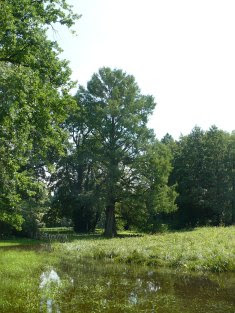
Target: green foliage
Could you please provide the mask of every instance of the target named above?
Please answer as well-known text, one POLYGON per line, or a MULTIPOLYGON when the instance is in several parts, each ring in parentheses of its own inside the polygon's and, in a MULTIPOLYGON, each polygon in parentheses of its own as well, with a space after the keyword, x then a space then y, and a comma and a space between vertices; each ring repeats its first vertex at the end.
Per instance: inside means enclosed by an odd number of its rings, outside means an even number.
POLYGON ((38 200, 37 191, 45 180, 45 175, 54 159, 56 154, 63 151, 61 142, 65 137, 60 127, 61 122, 65 119, 68 108, 72 106, 73 101, 68 92, 72 85, 69 78, 70 72, 66 61, 61 61, 58 56, 60 50, 55 42, 48 40, 46 36, 47 26, 57 23, 65 24, 69 27, 73 24, 76 17, 72 13, 71 8, 62 0, 51 1, 11 0, 7 1, 1 1, 0 6, 1 19, 0 24, 0 152, 0 219, 18 229, 22 223, 22 217, 21 204, 32 198, 38 200))
POLYGON ((133 226, 140 229, 154 232, 154 231, 159 230, 160 216, 161 213, 169 213, 174 212, 177 208, 175 204, 175 200, 177 195, 175 191, 175 186, 168 186, 168 179, 172 169, 171 164, 171 159, 172 157, 169 149, 163 144, 156 141, 146 147, 146 151, 141 155, 139 156, 134 165, 135 167, 135 179, 131 188, 128 194, 126 191, 126 196, 120 203, 120 207, 121 213, 128 227, 133 226))
POLYGON ((103 68, 87 83, 87 89, 80 87, 76 95, 77 109, 71 112, 63 127, 70 133, 70 138, 66 156, 60 159, 54 177, 55 182, 54 189, 53 206, 58 208, 63 216, 72 217, 76 231, 84 232, 93 230, 105 207, 106 212, 105 229, 106 235, 113 237, 116 233, 116 217, 118 217, 118 226, 124 223, 124 227, 131 226, 139 227, 154 231, 158 212, 173 212, 176 208, 174 202, 176 197, 175 186, 168 187, 168 179, 171 169, 171 152, 165 145, 155 141, 152 130, 147 128, 148 117, 152 112, 155 106, 152 96, 142 96, 133 77, 119 70, 112 70, 108 68, 103 68))
POLYGON ((105 232, 107 236, 114 236, 116 232, 115 225, 115 209, 116 203, 120 202, 124 197, 125 189, 129 187, 130 174, 132 171, 132 166, 135 160, 142 149, 143 142, 151 139, 152 135, 151 131, 146 128, 148 117, 153 111, 155 104, 152 96, 145 96, 141 94, 133 76, 128 75, 120 70, 112 70, 109 68, 101 68, 98 73, 93 75, 91 80, 87 83, 87 89, 80 87, 77 94, 78 103, 88 112, 89 118, 85 124, 86 128, 91 132, 95 139, 97 149, 96 152, 96 158, 99 164, 99 170, 102 175, 102 184, 106 210, 106 217, 105 232))
POLYGON ((178 183, 178 188, 179 196, 177 201, 179 208, 179 215, 180 223, 184 225, 187 224, 193 226, 197 224, 202 225, 208 224, 217 225, 221 223, 230 224, 234 221, 234 207, 233 203, 234 191, 234 147, 234 136, 220 130, 213 126, 209 131, 204 132, 199 128, 195 128, 190 135, 181 138, 174 156, 174 168, 171 179, 178 183))
POLYGON ((101 173, 99 173, 99 167, 96 154, 97 150, 97 143, 94 136, 92 135, 90 126, 88 122, 89 118, 88 108, 78 103, 77 108, 71 112, 63 127, 70 135, 69 142, 67 146, 67 152, 65 156, 61 157, 57 165, 56 170, 51 179, 55 181, 53 188, 54 194, 52 201, 52 209, 50 212, 57 210, 60 217, 63 216, 73 219, 74 229, 78 232, 85 232, 94 231, 95 227, 100 216, 103 204, 103 200, 101 190, 101 173))
POLYGON ((213 225, 229 225, 235 222, 235 174, 234 170, 235 150, 235 133, 230 134, 220 130, 213 126, 206 133, 196 126, 188 136, 182 136, 177 143, 168 133, 160 142, 155 140, 153 131, 147 128, 148 119, 155 107, 154 98, 149 95, 142 95, 134 77, 118 69, 102 68, 89 81, 86 88, 80 86, 75 98, 68 93, 75 84, 71 81, 68 62, 59 58, 61 50, 55 42, 47 39, 47 30, 59 24, 71 28, 79 16, 73 13, 72 7, 64 0, 1 0, 0 5, 0 197, 0 234, 9 233, 14 229, 18 231, 23 228, 24 235, 35 235, 44 219, 48 225, 69 225, 72 218, 75 230, 81 232, 94 231, 98 221, 102 224, 105 210, 105 235, 111 237, 116 236, 116 217, 120 227, 128 228, 133 227, 152 232, 166 229, 178 219, 178 226, 213 225), (53 191, 53 200, 49 207, 49 191, 53 191), (175 214, 176 208, 175 199, 180 211, 175 214))
POLYGON ((68 5, 65 0, 44 0, 40 1, 22 0, 5 0, 0 3, 1 20, 0 25, 0 62, 9 63, 16 65, 21 65, 34 71, 40 73, 40 78, 44 81, 49 81, 54 85, 61 86, 69 82, 69 71, 66 61, 60 61, 57 54, 61 51, 56 43, 47 39, 46 32, 49 26, 52 27, 58 23, 70 27, 74 24, 74 20, 79 17, 73 13, 71 6, 68 5))

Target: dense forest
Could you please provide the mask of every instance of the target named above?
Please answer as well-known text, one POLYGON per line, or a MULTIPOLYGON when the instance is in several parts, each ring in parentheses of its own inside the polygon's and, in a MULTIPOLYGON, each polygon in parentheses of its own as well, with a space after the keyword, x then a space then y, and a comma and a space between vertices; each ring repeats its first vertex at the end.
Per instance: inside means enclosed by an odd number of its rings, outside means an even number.
POLYGON ((59 55, 61 51, 57 43, 48 39, 47 30, 58 23, 70 28, 80 16, 73 14, 72 8, 63 0, 1 0, 0 5, 0 236, 12 234, 28 236, 35 236, 41 226, 72 226, 76 232, 93 232, 96 227, 103 228, 107 237, 114 237, 119 229, 136 229, 148 232, 152 232, 205 225, 230 225, 235 223, 235 132, 228 133, 213 126, 206 131, 196 127, 187 135, 175 140, 170 134, 166 134, 162 140, 157 139, 152 129, 148 129, 148 120, 155 108, 155 99, 150 95, 143 95, 134 77, 119 69, 102 68, 92 76, 86 87, 79 86, 75 95, 71 96, 71 89, 75 86, 70 77, 71 71, 66 60, 62 60, 59 55))

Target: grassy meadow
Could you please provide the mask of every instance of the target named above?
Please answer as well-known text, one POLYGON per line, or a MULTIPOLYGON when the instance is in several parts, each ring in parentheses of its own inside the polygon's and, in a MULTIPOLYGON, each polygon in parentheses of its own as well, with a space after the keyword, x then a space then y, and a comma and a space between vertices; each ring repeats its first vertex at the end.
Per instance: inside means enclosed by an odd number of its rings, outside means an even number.
POLYGON ((111 239, 106 239, 99 235, 93 236, 83 236, 79 239, 75 238, 69 242, 63 243, 55 243, 54 248, 56 253, 66 253, 67 257, 95 259, 99 260, 104 259, 114 262, 142 264, 157 267, 163 267, 193 271, 205 271, 218 272, 235 271, 235 226, 230 227, 208 227, 200 228, 190 231, 174 232, 151 235, 134 234, 126 235, 124 234, 119 237, 111 239))
MULTIPOLYGON (((60 258, 65 257, 80 260, 84 259, 99 260, 104 260, 114 262, 136 264, 141 264, 161 268, 170 268, 189 271, 193 271, 226 272, 235 271, 235 226, 229 227, 209 227, 197 228, 191 231, 169 232, 150 235, 131 232, 121 232, 118 237, 110 239, 104 238, 99 230, 94 234, 76 234, 70 229, 63 228, 45 229, 41 231, 43 240, 22 239, 0 240, 0 248, 5 248, 25 246, 29 245, 31 248, 35 245, 41 244, 42 248, 42 253, 48 253, 50 250, 50 257, 60 258), (48 252, 45 252, 45 247, 47 247, 48 252)), ((7 253, 3 249, 4 255, 7 253)), ((14 253, 19 253, 17 249, 14 253)), ((30 251, 25 251, 26 255, 30 251)), ((1 252, 1 261, 3 256, 1 252)))
MULTIPOLYGON (((99 231, 95 234, 77 235, 70 230, 63 229, 61 233, 56 229, 44 230, 43 233, 50 233, 49 241, 44 240, 16 239, 0 241, 0 312, 17 312, 32 313, 47 310, 39 308, 43 298, 39 285, 41 273, 56 268, 63 279, 63 283, 50 297, 58 302, 62 308, 71 299, 80 304, 86 283, 88 277, 84 276, 82 285, 75 287, 80 289, 78 294, 73 290, 73 286, 68 287, 70 279, 67 273, 77 273, 76 267, 91 261, 98 262, 92 264, 103 264, 103 261, 109 264, 122 264, 141 265, 151 266, 155 270, 173 269, 179 273, 202 272, 208 273, 213 272, 235 272, 235 227, 218 227, 214 228, 206 227, 196 229, 191 231, 173 232, 152 235, 128 233, 121 233, 118 238, 107 239, 102 236, 99 231), (67 242, 59 242, 63 238, 62 233, 67 242)), ((81 308, 81 312, 89 312, 89 305, 87 298, 84 298, 88 309, 81 308)), ((102 290, 106 292, 104 280, 102 290)), ((67 312, 73 312, 72 306, 67 312)), ((91 283, 94 278, 90 277, 91 283)), ((77 280, 80 281, 81 275, 77 280)), ((100 286, 96 286, 99 290, 100 286)))

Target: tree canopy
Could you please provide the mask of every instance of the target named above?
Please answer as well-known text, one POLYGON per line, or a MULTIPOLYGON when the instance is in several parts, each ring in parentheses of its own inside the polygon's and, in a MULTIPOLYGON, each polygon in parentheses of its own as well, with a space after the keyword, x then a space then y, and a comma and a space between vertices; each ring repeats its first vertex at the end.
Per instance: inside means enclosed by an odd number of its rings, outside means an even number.
POLYGON ((0 0, 0 7, 0 231, 0 235, 8 229, 30 229, 39 214, 52 224, 57 219, 67 218, 72 221, 75 231, 85 232, 94 231, 97 223, 105 228, 105 236, 112 237, 116 235, 118 222, 126 228, 133 227, 146 231, 156 231, 161 221, 172 227, 180 227, 202 225, 233 224, 235 219, 234 131, 230 134, 213 126, 206 132, 196 126, 190 134, 175 141, 169 133, 160 142, 156 139, 153 130, 148 128, 148 120, 156 106, 152 95, 143 95, 134 78, 121 70, 104 67, 92 76, 86 87, 80 86, 75 96, 70 95, 71 88, 75 86, 70 77, 71 71, 66 60, 60 58, 61 50, 56 42, 49 39, 47 35, 48 28, 55 29, 57 24, 71 28, 79 16, 73 13, 72 7, 64 0, 0 0))
POLYGON ((225 224, 230 224, 234 222, 234 133, 230 134, 223 131, 214 126, 205 132, 196 126, 189 135, 181 138, 178 143, 178 148, 175 154, 173 163, 174 169, 172 175, 173 181, 177 182, 179 195, 177 202, 179 207, 179 217, 181 225, 192 225, 190 226, 210 224, 214 225, 225 224))
POLYGON ((63 135, 60 125, 65 118, 69 107, 74 103, 68 92, 72 85, 70 78, 70 71, 67 62, 59 59, 60 50, 56 42, 48 41, 46 33, 48 27, 58 23, 71 27, 77 17, 72 13, 71 8, 64 0, 33 1, 29 0, 2 0, 0 4, 0 12, 1 16, 0 23, 0 149, 1 153, 0 162, 1 166, 0 195, 0 220, 20 229, 22 222, 22 206, 26 198, 39 196, 38 188, 44 188, 42 178, 45 178, 46 168, 50 163, 53 153, 61 151, 63 135))

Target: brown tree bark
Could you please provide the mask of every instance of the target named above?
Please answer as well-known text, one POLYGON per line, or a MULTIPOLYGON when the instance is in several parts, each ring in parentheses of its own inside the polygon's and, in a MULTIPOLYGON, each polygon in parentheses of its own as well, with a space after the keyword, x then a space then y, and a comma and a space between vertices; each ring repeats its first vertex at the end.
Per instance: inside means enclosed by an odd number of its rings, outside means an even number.
POLYGON ((107 237, 111 238, 116 236, 117 234, 116 228, 115 211, 115 202, 113 202, 113 203, 106 207, 106 215, 105 230, 104 235, 107 237))

